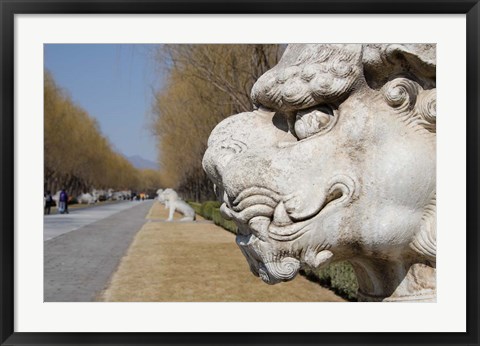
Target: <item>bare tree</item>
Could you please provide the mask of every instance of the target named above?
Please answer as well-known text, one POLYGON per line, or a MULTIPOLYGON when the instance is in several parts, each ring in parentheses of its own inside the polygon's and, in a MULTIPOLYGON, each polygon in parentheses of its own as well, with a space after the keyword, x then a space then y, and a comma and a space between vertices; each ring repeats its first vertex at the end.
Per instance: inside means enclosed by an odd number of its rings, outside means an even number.
POLYGON ((253 110, 253 106, 250 99, 250 90, 257 79, 267 70, 274 66, 278 61, 283 48, 277 45, 165 45, 158 49, 156 56, 158 63, 162 65, 168 74, 166 86, 156 96, 153 112, 156 116, 154 120, 154 132, 157 137, 163 180, 166 185, 177 189, 193 200, 214 199, 213 187, 205 175, 201 166, 201 161, 206 148, 208 136, 214 127, 227 116, 235 113, 253 110))
MULTIPOLYGON (((61 188, 67 188, 73 195, 95 188, 131 189, 138 190, 142 189, 145 180, 144 173, 134 168, 128 160, 113 150, 110 143, 101 133, 96 120, 89 116, 87 112, 73 102, 66 92, 57 86, 50 73, 46 72, 44 87, 44 184, 45 190, 55 191, 61 188)), ((156 172, 157 178, 153 179, 154 173, 149 173, 148 180, 160 184, 160 172, 156 172)))

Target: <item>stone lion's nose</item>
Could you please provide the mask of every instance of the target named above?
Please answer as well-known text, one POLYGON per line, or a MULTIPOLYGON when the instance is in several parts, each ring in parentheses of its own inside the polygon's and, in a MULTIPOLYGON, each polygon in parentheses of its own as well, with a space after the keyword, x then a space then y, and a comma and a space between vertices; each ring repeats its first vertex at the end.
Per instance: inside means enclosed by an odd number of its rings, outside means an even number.
POLYGON ((204 156, 203 163, 206 172, 218 183, 220 174, 233 158, 252 148, 274 147, 279 140, 283 140, 285 136, 289 137, 293 137, 288 131, 288 125, 283 116, 262 108, 253 111, 241 113, 229 117, 218 123, 210 135, 208 142, 208 148, 204 156))
POLYGON ((292 224, 293 222, 290 217, 285 207, 284 201, 280 201, 280 202, 275 208, 272 222, 277 226, 286 226, 292 224))
POLYGON ((240 141, 233 139, 228 139, 209 147, 206 151, 203 158, 202 163, 204 169, 207 174, 211 177, 215 184, 222 186, 221 181, 226 168, 231 160, 246 149, 246 145, 240 141))

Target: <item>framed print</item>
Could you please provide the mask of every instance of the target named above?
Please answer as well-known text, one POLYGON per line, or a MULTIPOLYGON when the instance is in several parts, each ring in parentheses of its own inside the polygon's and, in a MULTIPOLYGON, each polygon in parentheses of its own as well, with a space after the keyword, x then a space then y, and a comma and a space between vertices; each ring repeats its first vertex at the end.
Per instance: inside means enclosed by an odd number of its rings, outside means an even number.
POLYGON ((321 1, 171 2, 158 0, 146 2, 1 1, 2 144, 1 167, 1 345, 104 345, 235 344, 344 345, 349 344, 478 345, 478 166, 479 1, 321 1))

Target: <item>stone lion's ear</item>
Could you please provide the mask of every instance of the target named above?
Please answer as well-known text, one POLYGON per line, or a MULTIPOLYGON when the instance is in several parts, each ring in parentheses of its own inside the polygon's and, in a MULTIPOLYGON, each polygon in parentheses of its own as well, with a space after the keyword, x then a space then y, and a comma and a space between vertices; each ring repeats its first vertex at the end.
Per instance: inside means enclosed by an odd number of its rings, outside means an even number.
POLYGON ((385 83, 394 78, 403 77, 414 79, 417 82, 425 89, 430 89, 435 88, 436 82, 436 44, 365 44, 363 47, 363 56, 364 74, 368 84, 375 89, 381 88, 385 83))

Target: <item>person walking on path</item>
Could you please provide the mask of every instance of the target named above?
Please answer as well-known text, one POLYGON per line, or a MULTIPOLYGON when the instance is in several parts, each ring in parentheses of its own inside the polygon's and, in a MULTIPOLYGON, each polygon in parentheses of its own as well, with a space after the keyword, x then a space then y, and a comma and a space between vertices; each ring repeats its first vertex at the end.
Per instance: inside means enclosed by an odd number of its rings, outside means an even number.
POLYGON ((67 193, 66 191, 65 193, 65 200, 66 198, 65 205, 65 213, 68 214, 69 214, 68 206, 70 198, 70 197, 67 193))
POLYGON ((44 195, 45 200, 44 207, 44 213, 45 215, 49 215, 50 213, 53 200, 53 198, 50 191, 47 191, 46 195, 44 195))
POLYGON ((68 215, 68 195, 64 188, 62 189, 60 193, 59 200, 59 207, 58 211, 62 214, 67 213, 68 215))

